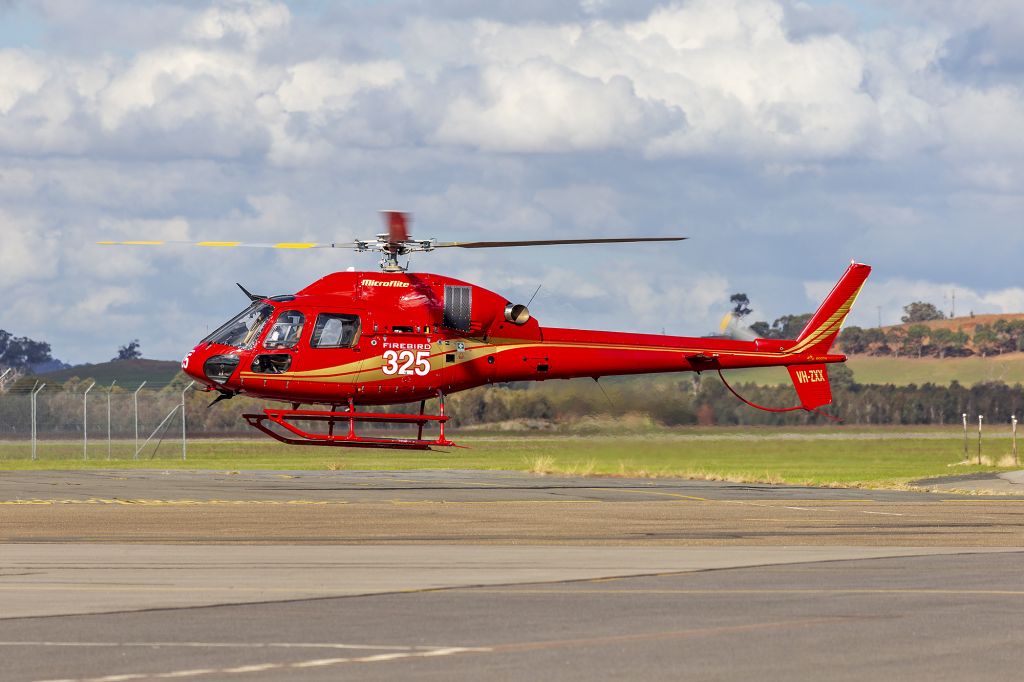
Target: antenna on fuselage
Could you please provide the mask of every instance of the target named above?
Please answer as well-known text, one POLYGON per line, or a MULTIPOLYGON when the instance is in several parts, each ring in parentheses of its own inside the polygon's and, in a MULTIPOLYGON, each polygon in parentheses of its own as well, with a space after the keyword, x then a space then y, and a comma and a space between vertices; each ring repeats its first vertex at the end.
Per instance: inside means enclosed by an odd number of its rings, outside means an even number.
POLYGON ((239 283, 235 283, 241 290, 251 301, 256 302, 261 301, 267 298, 266 296, 258 295, 254 294, 249 291, 239 283))
POLYGON ((527 309, 539 292, 542 286, 542 283, 538 285, 538 286, 526 305, 527 309))

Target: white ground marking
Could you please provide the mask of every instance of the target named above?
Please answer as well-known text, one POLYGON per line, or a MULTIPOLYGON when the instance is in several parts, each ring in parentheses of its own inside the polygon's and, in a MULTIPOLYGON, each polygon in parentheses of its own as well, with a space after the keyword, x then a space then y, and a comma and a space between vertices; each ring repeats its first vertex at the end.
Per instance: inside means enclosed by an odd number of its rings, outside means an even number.
POLYGON ((80 642, 65 641, 0 641, 0 646, 79 647, 137 647, 160 648, 180 647, 189 648, 312 648, 402 651, 414 651, 421 650, 428 651, 443 650, 447 647, 392 645, 380 645, 333 643, 282 643, 210 642, 80 642))
POLYGON ((171 647, 176 646, 199 647, 280 648, 320 648, 377 650, 388 649, 396 651, 360 657, 347 657, 315 659, 286 663, 262 663, 225 668, 188 669, 155 673, 127 673, 88 678, 69 678, 45 680, 39 682, 128 682, 134 680, 157 679, 182 679, 211 675, 242 675, 277 670, 296 669, 331 666, 352 663, 376 663, 411 658, 421 658, 446 656, 464 653, 489 652, 490 648, 466 647, 437 647, 341 644, 335 643, 320 644, 302 643, 193 643, 143 642, 119 643, 107 642, 85 643, 63 642, 0 642, 0 646, 128 646, 171 647))
POLYGON ((202 675, 215 673, 217 669, 207 669, 198 669, 178 671, 170 673, 164 673, 156 676, 160 678, 179 678, 202 675))

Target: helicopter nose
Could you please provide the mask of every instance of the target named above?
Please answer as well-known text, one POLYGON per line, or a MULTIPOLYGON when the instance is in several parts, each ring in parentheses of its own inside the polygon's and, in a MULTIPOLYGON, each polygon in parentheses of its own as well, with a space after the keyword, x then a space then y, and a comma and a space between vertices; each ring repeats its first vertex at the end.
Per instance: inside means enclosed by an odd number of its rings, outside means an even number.
POLYGON ((201 347, 197 346, 186 354, 181 363, 181 368, 183 372, 191 378, 201 382, 205 384, 209 384, 209 380, 203 372, 203 364, 206 358, 204 357, 206 354, 202 352, 201 347))
POLYGON ((181 365, 183 372, 200 383, 213 388, 226 384, 240 363, 240 359, 237 354, 226 354, 218 353, 216 349, 211 349, 205 344, 201 344, 188 353, 182 361, 181 365))

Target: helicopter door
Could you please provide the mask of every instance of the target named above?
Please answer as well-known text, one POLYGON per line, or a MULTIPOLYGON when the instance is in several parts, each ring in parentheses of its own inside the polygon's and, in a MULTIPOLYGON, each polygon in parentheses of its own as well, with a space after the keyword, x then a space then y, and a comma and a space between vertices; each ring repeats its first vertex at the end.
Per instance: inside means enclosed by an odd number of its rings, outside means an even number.
POLYGON ((353 392, 358 380, 362 365, 361 341, 362 327, 362 318, 359 314, 330 311, 317 311, 309 339, 309 350, 303 354, 303 369, 322 372, 328 391, 342 395, 353 392))
POLYGON ((257 349, 258 351, 251 363, 251 371, 261 377, 256 380, 262 382, 263 387, 277 387, 284 384, 289 380, 285 377, 274 376, 296 371, 295 361, 295 352, 303 335, 306 319, 303 312, 296 310, 286 310, 279 313, 257 349))

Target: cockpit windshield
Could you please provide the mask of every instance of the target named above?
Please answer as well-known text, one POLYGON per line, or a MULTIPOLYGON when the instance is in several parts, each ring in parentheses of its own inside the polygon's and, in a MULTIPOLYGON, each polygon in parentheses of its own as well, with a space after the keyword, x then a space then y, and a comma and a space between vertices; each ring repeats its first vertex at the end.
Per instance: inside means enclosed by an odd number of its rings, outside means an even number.
POLYGON ((251 348, 265 325, 273 313, 274 309, 271 305, 261 302, 255 302, 204 339, 202 343, 212 343, 221 344, 243 349, 251 348))

